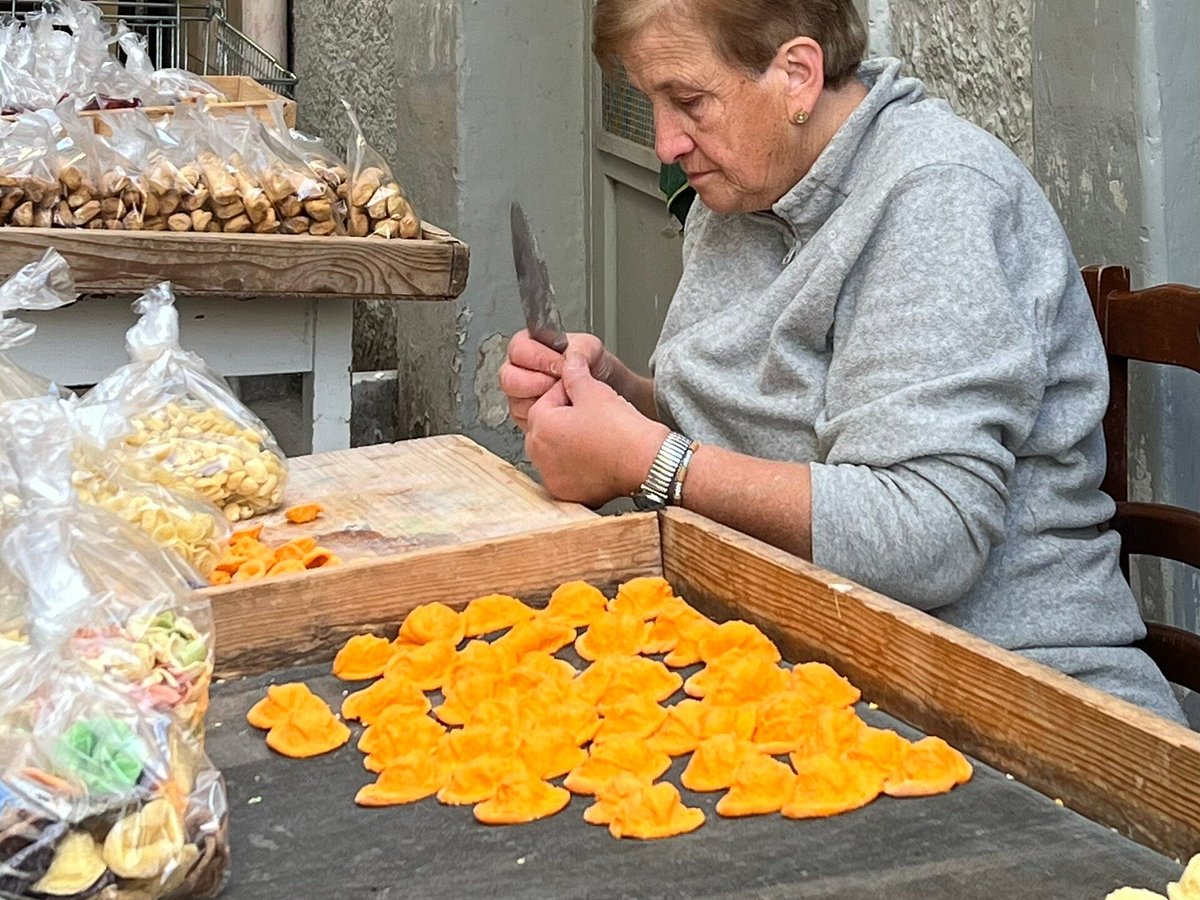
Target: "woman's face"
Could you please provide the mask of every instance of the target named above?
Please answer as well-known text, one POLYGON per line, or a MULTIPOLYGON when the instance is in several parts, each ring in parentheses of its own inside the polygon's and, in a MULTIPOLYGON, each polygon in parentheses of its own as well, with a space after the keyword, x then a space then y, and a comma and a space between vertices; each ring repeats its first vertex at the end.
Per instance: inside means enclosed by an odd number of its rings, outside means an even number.
POLYGON ((774 65, 758 78, 721 60, 704 35, 687 25, 652 24, 633 43, 622 60, 632 83, 650 97, 654 110, 657 155, 663 163, 680 163, 704 204, 719 213, 749 212, 768 208, 792 187, 804 173, 796 167, 795 126, 789 120, 787 101, 788 75, 784 68, 774 65))

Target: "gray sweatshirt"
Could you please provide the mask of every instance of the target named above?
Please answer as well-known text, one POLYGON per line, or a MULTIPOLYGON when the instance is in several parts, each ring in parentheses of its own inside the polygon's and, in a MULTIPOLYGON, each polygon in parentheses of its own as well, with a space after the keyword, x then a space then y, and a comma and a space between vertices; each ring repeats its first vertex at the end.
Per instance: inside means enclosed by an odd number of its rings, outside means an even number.
POLYGON ((813 562, 1177 721, 1183 716, 1169 686, 1149 658, 1127 645, 1145 634, 1135 601, 1118 567, 1119 537, 1096 528, 1113 514, 1113 502, 1099 490, 1105 463, 1101 421, 1109 395, 1104 351, 1076 261, 1055 212, 1026 168, 1000 141, 954 115, 944 102, 929 100, 920 81, 900 77, 898 60, 872 60, 859 73, 871 91, 804 178, 766 213, 718 215, 697 202, 687 219, 682 276, 653 359, 658 407, 667 423, 695 438, 755 457, 811 463, 813 562))

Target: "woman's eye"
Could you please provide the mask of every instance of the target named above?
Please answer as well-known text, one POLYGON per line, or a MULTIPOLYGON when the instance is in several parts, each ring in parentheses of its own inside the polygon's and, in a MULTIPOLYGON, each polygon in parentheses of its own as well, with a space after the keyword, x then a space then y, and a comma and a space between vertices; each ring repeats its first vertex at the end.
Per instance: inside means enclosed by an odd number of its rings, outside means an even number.
POLYGON ((685 97, 680 97, 675 100, 678 106, 684 109, 692 109, 699 105, 699 104, 703 97, 697 96, 689 96, 685 97))

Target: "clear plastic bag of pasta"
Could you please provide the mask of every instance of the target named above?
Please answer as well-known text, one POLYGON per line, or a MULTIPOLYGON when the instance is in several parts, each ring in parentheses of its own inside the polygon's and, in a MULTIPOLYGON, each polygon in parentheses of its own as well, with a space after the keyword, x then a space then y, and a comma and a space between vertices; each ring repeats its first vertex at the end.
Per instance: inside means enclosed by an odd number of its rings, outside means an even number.
POLYGON ((347 203, 347 233, 354 237, 399 238, 419 238, 422 232, 421 221, 402 187, 383 158, 367 141, 351 105, 342 100, 353 129, 349 151, 350 179, 339 188, 339 194, 347 203))
POLYGON ((203 753, 203 725, 213 664, 210 610, 206 599, 190 589, 187 570, 134 529, 100 509, 79 503, 72 485, 71 410, 66 402, 43 398, 0 405, 0 448, 17 478, 21 502, 14 524, 0 538, 0 555, 13 570, 23 590, 24 630, 0 640, 0 897, 215 897, 228 870, 227 807, 223 779, 203 753))
POLYGON ((141 319, 127 332, 127 347, 132 361, 114 372, 91 390, 85 399, 85 407, 103 405, 117 412, 127 425, 107 447, 109 453, 128 456, 131 465, 139 466, 157 483, 202 497, 222 509, 227 520, 234 522, 274 510, 281 504, 287 473, 286 460, 266 425, 236 398, 227 383, 200 358, 180 347, 178 315, 169 284, 161 283, 133 304, 141 319))
POLYGON ((36 326, 9 315, 16 310, 49 310, 72 302, 76 299, 74 283, 67 263, 57 251, 51 248, 37 261, 26 265, 0 286, 0 403, 11 400, 27 398, 53 393, 57 390, 50 381, 23 369, 7 358, 6 352, 29 342, 34 336, 36 326))

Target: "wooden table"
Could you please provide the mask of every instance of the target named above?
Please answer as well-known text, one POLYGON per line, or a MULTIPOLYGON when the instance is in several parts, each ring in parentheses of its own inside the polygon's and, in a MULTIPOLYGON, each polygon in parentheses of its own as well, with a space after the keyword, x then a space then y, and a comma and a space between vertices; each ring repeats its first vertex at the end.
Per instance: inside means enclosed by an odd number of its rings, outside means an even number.
MULTIPOLYGON (((1164 889, 1181 874, 1177 860, 1200 850, 1200 735, 684 510, 664 513, 594 518, 549 530, 366 560, 357 566, 309 573, 300 592, 266 582, 212 590, 219 672, 230 678, 214 688, 209 751, 229 779, 234 867, 229 898, 294 896, 489 897, 947 898, 1037 897, 1099 900, 1121 884, 1164 889), (767 630, 788 660, 818 659, 837 668, 883 709, 861 711, 872 723, 943 736, 978 762, 975 779, 942 797, 914 800, 879 799, 863 810, 823 821, 793 822, 774 816, 732 822, 713 817, 695 834, 662 842, 619 842, 581 820, 579 799, 560 815, 528 826, 485 829, 464 809, 441 808, 435 801, 374 811, 354 807, 352 793, 370 779, 353 747, 307 762, 275 757, 244 723, 245 711, 270 681, 303 680, 335 704, 350 687, 329 678, 329 660, 348 636, 368 630, 391 631, 418 604, 438 599, 460 608, 475 595, 502 591, 539 604, 564 580, 586 579, 610 594, 622 580, 660 574, 697 607, 718 619, 740 617, 767 630)), ((710 813, 717 795, 687 795, 710 813)))
POLYGON ((91 386, 128 361, 123 336, 136 319, 130 308, 131 298, 160 281, 170 281, 177 295, 183 348, 199 354, 213 369, 226 377, 302 373, 304 414, 311 427, 313 453, 347 448, 350 434, 353 299, 450 300, 465 288, 469 262, 468 246, 442 230, 426 223, 423 240, 383 240, 343 237, 109 231, 0 227, 0 281, 53 246, 67 259, 83 300, 53 311, 22 313, 21 318, 39 325, 33 342, 8 354, 16 364, 67 386, 91 386))

